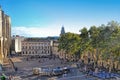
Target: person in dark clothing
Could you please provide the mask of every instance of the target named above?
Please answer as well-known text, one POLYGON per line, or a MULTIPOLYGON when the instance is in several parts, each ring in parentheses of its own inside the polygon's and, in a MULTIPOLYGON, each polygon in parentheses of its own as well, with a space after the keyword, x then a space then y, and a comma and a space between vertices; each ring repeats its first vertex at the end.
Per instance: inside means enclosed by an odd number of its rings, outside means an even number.
POLYGON ((15 71, 18 71, 18 69, 19 68, 15 67, 15 71))

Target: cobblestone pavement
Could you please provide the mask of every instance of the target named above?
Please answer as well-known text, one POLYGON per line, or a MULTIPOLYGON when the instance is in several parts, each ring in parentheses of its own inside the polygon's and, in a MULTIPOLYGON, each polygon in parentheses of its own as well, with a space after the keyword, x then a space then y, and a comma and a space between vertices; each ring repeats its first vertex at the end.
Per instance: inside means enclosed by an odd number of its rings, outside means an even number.
MULTIPOLYGON (((14 71, 12 68, 8 67, 5 69, 4 73, 9 76, 10 75, 23 77, 27 77, 28 75, 28 79, 30 77, 31 78, 36 76, 29 76, 33 74, 32 71, 33 68, 38 67, 43 67, 54 68, 60 66, 58 67, 67 66, 67 64, 61 64, 61 60, 57 58, 53 59, 45 58, 39 58, 35 59, 37 58, 27 60, 27 58, 25 57, 14 57, 12 58, 11 58, 15 66, 16 68, 17 66, 17 71, 14 71)), ((29 79, 32 80, 34 79, 29 79)))
POLYGON ((52 59, 46 58, 30 59, 28 60, 24 57, 13 57, 12 60, 14 63, 15 67, 19 68, 18 69, 16 72, 11 70, 12 69, 8 69, 5 71, 3 72, 7 75, 9 75, 21 77, 23 79, 15 79, 18 80, 102 80, 94 77, 89 76, 85 77, 87 76, 81 72, 76 68, 72 69, 70 73, 61 75, 59 76, 55 76, 51 77, 45 76, 44 77, 36 75, 33 75, 32 70, 33 68, 38 67, 42 67, 53 68, 66 66, 70 66, 72 64, 68 63, 65 63, 59 59, 58 58, 52 59), (50 79, 52 78, 57 78, 55 79, 50 79))

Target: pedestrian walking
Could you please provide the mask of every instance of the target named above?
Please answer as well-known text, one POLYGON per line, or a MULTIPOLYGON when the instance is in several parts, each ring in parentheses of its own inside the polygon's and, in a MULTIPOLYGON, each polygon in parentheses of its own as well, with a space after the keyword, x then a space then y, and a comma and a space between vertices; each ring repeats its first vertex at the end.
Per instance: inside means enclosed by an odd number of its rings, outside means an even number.
POLYGON ((13 80, 13 76, 10 75, 8 79, 11 80, 13 80))
POLYGON ((18 71, 18 69, 19 68, 15 67, 15 71, 18 71))

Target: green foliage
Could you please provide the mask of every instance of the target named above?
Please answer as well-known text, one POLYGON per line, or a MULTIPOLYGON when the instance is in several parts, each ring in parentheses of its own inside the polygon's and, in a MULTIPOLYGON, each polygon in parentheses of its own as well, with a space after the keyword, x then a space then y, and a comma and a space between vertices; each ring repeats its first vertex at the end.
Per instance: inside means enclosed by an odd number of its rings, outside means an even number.
POLYGON ((63 50, 68 54, 77 55, 75 54, 80 55, 81 53, 85 54, 84 53, 89 51, 90 52, 95 54, 98 59, 96 60, 100 59, 98 57, 99 55, 102 60, 107 60, 109 59, 113 61, 119 61, 120 63, 120 26, 118 22, 112 21, 110 23, 109 21, 107 25, 102 24, 102 25, 98 27, 94 26, 91 26, 89 30, 86 30, 88 29, 84 27, 84 28, 80 30, 80 35, 72 33, 69 32, 62 35, 59 39, 59 47, 58 45, 59 50, 63 50), (96 49, 97 52, 96 53, 92 52, 96 49))
POLYGON ((64 50, 67 54, 70 53, 68 54, 73 54, 77 52, 78 51, 80 47, 79 46, 80 38, 78 34, 76 34, 68 32, 69 33, 66 33, 62 35, 61 36, 59 39, 59 46, 58 47, 60 52, 60 50, 64 50))

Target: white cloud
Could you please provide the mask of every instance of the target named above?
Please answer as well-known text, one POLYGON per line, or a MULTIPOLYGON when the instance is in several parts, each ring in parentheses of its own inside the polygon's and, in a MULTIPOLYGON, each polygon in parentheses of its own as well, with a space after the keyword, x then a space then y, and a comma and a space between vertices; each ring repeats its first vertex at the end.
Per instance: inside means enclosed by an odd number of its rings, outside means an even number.
POLYGON ((52 27, 26 27, 22 26, 24 27, 12 27, 12 35, 17 35, 29 37, 41 37, 54 36, 59 36, 60 32, 60 29, 62 28, 52 27))
MULTIPOLYGON (((24 26, 12 27, 12 35, 18 35, 28 37, 42 37, 55 36, 59 36, 61 29, 62 25, 61 24, 59 25, 52 25, 48 27, 28 27, 24 26)), ((66 25, 68 24, 64 25, 65 29, 65 32, 68 32, 79 33, 79 31, 80 27, 78 25, 77 27, 68 25, 66 25)))

